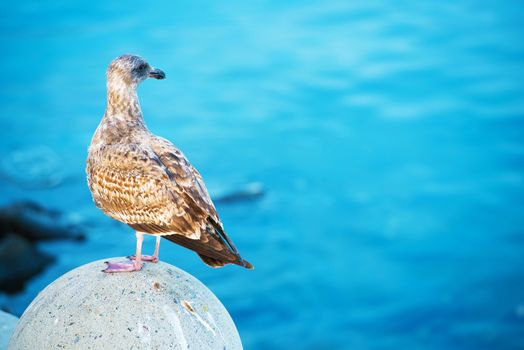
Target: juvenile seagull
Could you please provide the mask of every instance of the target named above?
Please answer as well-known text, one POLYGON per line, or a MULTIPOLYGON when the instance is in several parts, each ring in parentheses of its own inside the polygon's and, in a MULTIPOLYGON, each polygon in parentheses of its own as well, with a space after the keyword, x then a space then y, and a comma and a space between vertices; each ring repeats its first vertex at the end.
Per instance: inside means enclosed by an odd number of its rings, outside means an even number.
POLYGON ((123 55, 112 61, 107 70, 107 106, 104 116, 93 137, 89 148, 86 168, 88 185, 96 206, 109 216, 130 226, 136 231, 137 242, 135 255, 125 262, 107 262, 105 273, 139 271, 142 267, 142 261, 157 262, 161 237, 195 251, 206 264, 213 267, 219 267, 230 263, 253 269, 252 265, 243 259, 225 232, 200 174, 189 162, 179 149, 167 140, 152 134, 146 127, 136 92, 137 85, 148 78, 165 79, 164 71, 151 67, 141 56, 123 55), (156 235, 155 251, 152 256, 141 255, 141 249, 144 234, 156 235))

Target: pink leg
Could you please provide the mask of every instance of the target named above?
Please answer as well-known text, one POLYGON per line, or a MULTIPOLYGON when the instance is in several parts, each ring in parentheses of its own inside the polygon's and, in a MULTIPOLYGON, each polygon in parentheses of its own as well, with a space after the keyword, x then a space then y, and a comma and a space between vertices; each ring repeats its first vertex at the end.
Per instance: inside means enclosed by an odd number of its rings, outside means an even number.
POLYGON ((141 256, 141 250, 143 239, 143 233, 140 232, 136 232, 137 243, 136 246, 136 256, 139 258, 135 260, 127 262, 106 262, 107 268, 102 272, 110 273, 125 272, 140 271, 142 267, 141 256))
MULTIPOLYGON (((159 249, 161 237, 162 236, 158 235, 156 237, 156 241, 154 253, 152 256, 146 255, 142 255, 141 258, 142 261, 147 261, 155 263, 157 263, 159 260, 158 255, 159 257, 159 249)), ((133 255, 128 257, 131 260, 135 260, 136 256, 137 255, 133 255)))

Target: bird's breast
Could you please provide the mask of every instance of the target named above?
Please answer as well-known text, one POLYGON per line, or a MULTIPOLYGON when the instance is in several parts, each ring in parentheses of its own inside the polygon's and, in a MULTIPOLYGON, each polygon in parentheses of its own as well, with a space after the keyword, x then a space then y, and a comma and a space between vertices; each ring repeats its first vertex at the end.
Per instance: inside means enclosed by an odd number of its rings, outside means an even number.
POLYGON ((158 168, 152 160, 136 145, 128 145, 124 146, 117 146, 95 147, 90 150, 87 162, 87 175, 88 185, 95 203, 104 213, 115 219, 128 224, 150 222, 160 225, 167 225, 178 215, 182 215, 182 207, 176 204, 177 198, 173 197, 168 176, 158 168))

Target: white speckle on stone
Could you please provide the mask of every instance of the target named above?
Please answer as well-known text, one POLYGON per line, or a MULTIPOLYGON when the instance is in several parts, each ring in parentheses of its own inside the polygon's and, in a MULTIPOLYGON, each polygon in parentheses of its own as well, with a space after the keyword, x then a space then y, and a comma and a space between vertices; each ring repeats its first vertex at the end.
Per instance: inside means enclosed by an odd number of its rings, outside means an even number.
POLYGON ((151 346, 151 333, 149 328, 146 324, 142 323, 138 323, 137 326, 137 332, 140 339, 149 349, 151 346))
POLYGON ((164 313, 169 320, 172 326, 175 333, 177 339, 179 339, 179 343, 181 348, 183 349, 187 349, 188 348, 188 344, 186 339, 184 335, 184 332, 181 326, 179 318, 174 311, 166 306, 163 307, 164 313))
POLYGON ((208 318, 211 322, 215 329, 217 329, 221 338, 223 339, 224 338, 220 329, 217 325, 217 324, 214 319, 212 315, 208 312, 206 314, 208 318))
POLYGON ((215 331, 211 328, 207 322, 203 320, 199 314, 195 312, 194 308, 193 308, 189 302, 183 301, 181 302, 184 303, 189 304, 190 308, 184 307, 184 311, 190 315, 195 317, 197 320, 199 322, 214 335, 216 335, 215 331))
POLYGON ((243 348, 235 326, 227 311, 213 293, 194 277, 175 267, 162 262, 155 264, 147 262, 141 272, 112 274, 106 274, 100 271, 105 267, 104 259, 78 268, 64 275, 52 283, 39 294, 23 314, 9 342, 8 350, 51 349, 61 348, 76 349, 197 349, 237 350, 243 348))

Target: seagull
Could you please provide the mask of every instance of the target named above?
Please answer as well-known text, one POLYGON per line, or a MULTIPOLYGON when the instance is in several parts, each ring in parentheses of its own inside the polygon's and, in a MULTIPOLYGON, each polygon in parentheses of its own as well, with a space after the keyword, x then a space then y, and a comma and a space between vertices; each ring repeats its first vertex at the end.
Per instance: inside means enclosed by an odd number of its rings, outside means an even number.
POLYGON ((139 84, 148 78, 165 79, 165 72, 151 66, 142 57, 127 54, 118 57, 112 61, 107 70, 107 104, 104 116, 94 134, 89 148, 86 168, 87 180, 95 205, 110 217, 126 224, 136 231, 136 253, 126 261, 106 262, 107 266, 103 271, 108 273, 140 271, 144 261, 158 262, 161 237, 194 251, 200 256, 204 263, 212 267, 220 267, 231 263, 250 269, 254 268, 249 262, 243 259, 226 233, 201 176, 184 155, 173 143, 150 132, 146 127, 136 91, 139 84), (155 252, 150 256, 141 253, 144 234, 156 236, 155 252))

